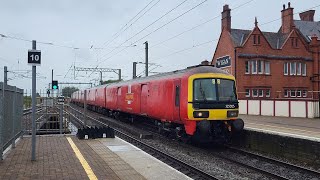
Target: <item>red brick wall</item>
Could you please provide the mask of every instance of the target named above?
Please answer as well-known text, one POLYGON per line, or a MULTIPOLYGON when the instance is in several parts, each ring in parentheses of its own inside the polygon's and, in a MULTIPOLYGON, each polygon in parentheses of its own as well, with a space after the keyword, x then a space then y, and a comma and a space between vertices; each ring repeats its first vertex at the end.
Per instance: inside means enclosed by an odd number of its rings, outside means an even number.
MULTIPOLYGON (((245 58, 241 58, 237 56, 236 62, 237 62, 236 73, 238 92, 245 92, 246 87, 271 87, 271 98, 283 98, 283 93, 284 87, 289 88, 306 88, 309 90, 313 90, 312 83, 309 78, 313 73, 313 62, 310 61, 294 60, 266 59, 260 58, 253 58, 250 60, 265 60, 270 62, 270 75, 260 74, 245 74, 245 61, 251 59, 245 58), (307 76, 296 76, 284 75, 283 70, 283 66, 284 62, 305 62, 307 65, 307 76), (276 91, 282 91, 280 93, 276 91)), ((245 43, 243 47, 236 47, 237 55, 242 54, 274 55, 281 56, 299 56, 308 58, 312 57, 311 53, 307 50, 306 43, 294 30, 288 38, 288 41, 284 43, 282 49, 272 49, 258 28, 255 28, 245 43), (253 34, 260 34, 260 45, 253 45, 253 34), (298 37, 298 47, 292 47, 291 41, 291 37, 298 37)), ((233 73, 231 74, 235 75, 234 50, 234 46, 232 41, 228 32, 225 31, 221 34, 212 62, 214 65, 216 59, 223 56, 230 55, 232 59, 231 68, 233 73)), ((239 95, 239 99, 245 99, 245 94, 241 93, 239 95)))
POLYGON ((221 69, 227 70, 234 75, 235 73, 234 68, 232 68, 235 62, 234 61, 234 47, 232 39, 231 41, 230 33, 226 30, 224 29, 221 34, 212 60, 211 64, 215 65, 216 63, 216 59, 220 57, 227 56, 227 55, 231 57, 231 67, 224 68, 221 69))

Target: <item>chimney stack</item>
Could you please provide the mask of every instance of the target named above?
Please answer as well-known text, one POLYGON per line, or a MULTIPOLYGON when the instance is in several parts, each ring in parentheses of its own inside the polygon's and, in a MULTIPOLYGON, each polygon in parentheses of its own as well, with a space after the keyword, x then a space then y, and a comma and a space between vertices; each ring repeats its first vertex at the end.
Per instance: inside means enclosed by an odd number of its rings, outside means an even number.
POLYGON ((293 8, 291 6, 290 2, 288 3, 288 7, 289 8, 285 9, 285 5, 283 5, 283 10, 281 11, 282 15, 282 23, 281 32, 284 33, 290 33, 292 30, 294 25, 293 16, 293 8))
POLYGON ((303 12, 299 14, 301 20, 304 21, 312 21, 313 23, 314 19, 315 10, 309 10, 304 12, 303 12))
POLYGON ((229 32, 231 31, 231 16, 230 12, 231 10, 228 5, 224 5, 223 8, 222 17, 221 24, 222 22, 221 26, 222 30, 225 29, 229 32))

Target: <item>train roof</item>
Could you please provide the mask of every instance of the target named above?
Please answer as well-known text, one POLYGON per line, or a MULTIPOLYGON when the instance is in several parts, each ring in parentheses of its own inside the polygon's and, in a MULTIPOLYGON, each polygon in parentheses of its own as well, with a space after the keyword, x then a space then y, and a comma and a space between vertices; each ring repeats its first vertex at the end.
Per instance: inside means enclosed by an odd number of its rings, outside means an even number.
MULTIPOLYGON (((88 89, 95 89, 108 86, 119 85, 126 84, 130 82, 145 82, 149 80, 151 80, 163 78, 176 76, 177 77, 187 74, 187 75, 191 75, 199 73, 216 73, 230 75, 232 75, 220 69, 215 67, 212 65, 198 65, 194 66, 191 66, 181 70, 177 70, 170 72, 160 73, 155 75, 147 76, 149 77, 144 77, 123 81, 97 86, 88 89)), ((80 92, 85 90, 79 90, 80 92)))
POLYGON ((129 82, 144 82, 150 80, 160 79, 168 77, 179 77, 179 76, 187 74, 190 75, 201 73, 216 73, 230 75, 232 75, 222 70, 211 65, 197 65, 195 66, 188 67, 186 68, 181 70, 177 70, 170 72, 160 73, 155 75, 147 76, 149 77, 144 77, 118 82, 108 84, 99 86, 96 87, 99 87, 117 85, 125 84, 129 82))

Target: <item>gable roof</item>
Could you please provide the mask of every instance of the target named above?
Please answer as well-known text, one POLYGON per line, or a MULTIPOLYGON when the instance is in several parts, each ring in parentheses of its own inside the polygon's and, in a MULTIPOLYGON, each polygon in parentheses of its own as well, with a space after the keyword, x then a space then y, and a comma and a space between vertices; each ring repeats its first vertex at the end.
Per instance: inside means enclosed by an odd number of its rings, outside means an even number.
POLYGON ((311 36, 316 35, 319 39, 320 37, 320 22, 310 21, 294 20, 294 23, 297 29, 299 29, 299 30, 306 40, 308 42, 312 41, 311 40, 311 36))
MULTIPOLYGON (((288 35, 289 34, 285 34, 278 32, 277 33, 271 32, 262 32, 262 33, 272 48, 277 49, 281 48, 286 39, 288 35)), ((244 43, 248 37, 252 30, 235 29, 231 29, 230 35, 231 33, 231 38, 236 46, 243 46, 244 43)))
POLYGON ((262 32, 262 33, 265 37, 273 49, 280 49, 287 38, 288 36, 288 34, 281 33, 267 32, 262 32))
POLYGON ((233 41, 236 47, 237 46, 242 46, 245 41, 250 33, 251 33, 251 30, 235 29, 231 29, 230 35, 231 33, 231 38, 233 41))

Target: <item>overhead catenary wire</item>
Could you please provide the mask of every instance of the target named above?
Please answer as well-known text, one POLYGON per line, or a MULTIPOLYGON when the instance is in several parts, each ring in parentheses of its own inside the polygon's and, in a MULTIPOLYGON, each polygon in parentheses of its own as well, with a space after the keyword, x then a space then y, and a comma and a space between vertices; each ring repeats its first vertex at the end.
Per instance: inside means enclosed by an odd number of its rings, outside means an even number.
MULTIPOLYGON (((178 19, 184 15, 190 12, 201 5, 202 4, 208 0, 205 0, 203 1, 195 6, 194 6, 190 9, 181 14, 170 21, 161 26, 151 33, 148 34, 147 36, 148 36, 153 33, 166 26, 174 21, 178 19)), ((116 53, 105 59, 99 62, 100 63, 104 62, 116 55, 120 53, 121 52, 127 48, 124 48, 122 49, 116 53)), ((133 43, 131 44, 134 44, 139 41, 141 40, 141 38, 137 41, 136 41, 133 43)))
MULTIPOLYGON (((166 58, 170 56, 184 52, 188 50, 190 50, 194 48, 198 47, 214 42, 218 40, 219 39, 215 39, 213 40, 212 40, 200 43, 192 46, 193 47, 188 47, 174 52, 159 58, 154 59, 150 59, 154 62, 158 60, 160 60, 166 58)), ((142 75, 145 71, 144 69, 144 71, 137 75, 137 76, 142 75)), ((154 70, 155 68, 159 68, 157 67, 152 68, 154 69, 150 69, 150 71, 154 70)), ((164 62, 166 61, 162 61, 162 63, 164 62)))
MULTIPOLYGON (((196 29, 220 17, 222 15, 218 15, 214 17, 199 24, 190 28, 187 30, 181 32, 169 38, 158 43, 156 43, 149 48, 155 47, 159 45, 169 41, 178 37, 186 33, 196 29)), ((232 9, 233 10, 239 9, 241 7, 252 2, 252 1, 256 1, 255 0, 252 0, 248 1, 244 3, 239 5, 232 9)))
MULTIPOLYGON (((293 14, 293 15, 301 13, 306 11, 309 10, 320 7, 320 3, 319 5, 314 6, 301 11, 294 13, 293 14)), ((282 19, 282 17, 280 18, 279 18, 263 23, 258 25, 261 26, 275 22, 282 19)), ((286 15, 288 16, 291 14, 286 15)))
POLYGON ((203 1, 190 9, 187 11, 186 11, 173 19, 159 27, 153 31, 152 31, 146 35, 142 37, 131 44, 134 44, 145 38, 161 29, 166 26, 169 25, 169 24, 183 16, 193 10, 207 1, 209 0, 205 0, 203 1))
MULTIPOLYGON (((138 35, 154 24, 169 14, 175 10, 187 1, 189 0, 185 0, 183 1, 173 8, 168 11, 160 17, 154 21, 150 24, 145 27, 135 34, 129 38, 124 41, 124 42, 119 45, 120 46, 121 46, 138 35)), ((100 58, 102 58, 112 53, 112 51, 113 53, 115 49, 112 50, 106 54, 105 54, 100 58)), ((133 44, 135 43, 130 43, 133 44)))
POLYGON ((103 47, 107 46, 111 43, 117 38, 130 27, 135 23, 141 18, 155 6, 161 1, 159 0, 155 3, 141 15, 136 19, 135 18, 148 7, 151 3, 155 1, 156 0, 152 0, 132 18, 123 26, 121 27, 119 31, 112 36, 113 38, 109 41, 104 42, 102 46, 103 47), (133 19, 134 21, 131 24, 131 22, 133 19), (130 24, 129 26, 127 25, 130 24))

